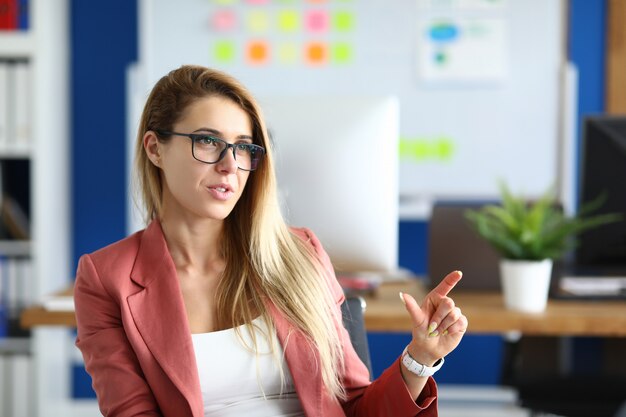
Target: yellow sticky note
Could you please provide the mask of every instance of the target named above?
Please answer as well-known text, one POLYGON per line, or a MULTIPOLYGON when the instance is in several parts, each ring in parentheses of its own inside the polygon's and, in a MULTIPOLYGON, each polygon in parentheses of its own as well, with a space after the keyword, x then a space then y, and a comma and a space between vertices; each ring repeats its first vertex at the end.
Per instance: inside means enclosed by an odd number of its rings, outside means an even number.
POLYGON ((281 31, 286 32, 294 32, 298 30, 300 26, 300 22, 299 15, 296 11, 289 10, 285 10, 278 13, 278 27, 281 31))
POLYGON ((248 31, 255 33, 264 33, 268 31, 270 23, 270 20, 267 12, 260 10, 255 10, 248 13, 246 21, 247 21, 248 31))
POLYGON ((298 59, 298 47, 293 43, 283 43, 278 46, 278 59, 281 64, 292 64, 297 63, 298 59))

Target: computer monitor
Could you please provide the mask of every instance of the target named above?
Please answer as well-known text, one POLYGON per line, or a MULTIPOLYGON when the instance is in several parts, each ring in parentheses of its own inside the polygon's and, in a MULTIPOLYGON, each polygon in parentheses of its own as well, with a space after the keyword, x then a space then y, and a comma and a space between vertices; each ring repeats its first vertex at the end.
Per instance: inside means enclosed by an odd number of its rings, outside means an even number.
MULTIPOLYGON (((578 209, 604 194, 606 199, 603 205, 595 213, 621 213, 626 215, 626 117, 596 116, 586 118, 584 123, 583 140, 580 163, 579 192, 578 209)), ((623 275, 626 270, 626 220, 589 230, 581 234, 574 258, 575 265, 578 270, 585 269, 591 272, 599 271, 604 275, 623 275)))
POLYGON ((392 273, 397 269, 398 237, 398 160, 399 108, 398 99, 391 97, 303 97, 261 97, 259 101, 265 115, 275 151, 279 190, 284 214, 291 225, 310 227, 321 241, 338 273, 362 272, 366 271, 392 273))

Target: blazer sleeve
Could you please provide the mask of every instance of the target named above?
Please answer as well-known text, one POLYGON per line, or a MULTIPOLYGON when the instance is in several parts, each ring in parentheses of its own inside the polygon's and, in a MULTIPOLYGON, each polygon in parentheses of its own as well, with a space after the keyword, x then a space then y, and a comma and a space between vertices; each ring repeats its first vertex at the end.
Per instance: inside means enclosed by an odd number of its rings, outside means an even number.
POLYGON ((344 384, 349 398, 342 405, 346 416, 363 417, 388 416, 407 416, 434 417, 438 416, 437 405, 437 388, 434 379, 430 376, 417 401, 413 400, 401 374, 401 367, 400 356, 375 380, 370 383, 367 369, 358 356, 351 343, 347 331, 341 323, 341 304, 346 300, 343 290, 337 281, 331 261, 318 239, 309 229, 298 229, 304 234, 313 247, 318 258, 324 268, 330 289, 335 301, 335 315, 339 321, 338 329, 344 350, 344 359, 346 367, 344 378, 344 384))
POLYGON ((104 416, 119 417, 142 416, 162 416, 153 394, 145 379, 137 358, 129 342, 123 329, 119 302, 109 294, 103 285, 97 270, 90 256, 85 254, 79 261, 74 291, 77 327, 76 346, 81 350, 87 372, 92 376, 92 385, 97 395, 100 409, 104 416))

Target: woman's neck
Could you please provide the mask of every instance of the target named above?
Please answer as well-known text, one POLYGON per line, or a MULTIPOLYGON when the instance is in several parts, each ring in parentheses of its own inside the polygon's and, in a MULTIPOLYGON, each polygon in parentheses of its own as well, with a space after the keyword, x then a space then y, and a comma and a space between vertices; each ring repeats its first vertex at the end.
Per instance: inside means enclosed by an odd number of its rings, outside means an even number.
POLYGON ((161 226, 172 258, 177 269, 184 270, 206 271, 215 269, 223 264, 220 241, 223 228, 223 221, 208 219, 191 221, 187 219, 175 218, 165 216, 161 221, 161 226))

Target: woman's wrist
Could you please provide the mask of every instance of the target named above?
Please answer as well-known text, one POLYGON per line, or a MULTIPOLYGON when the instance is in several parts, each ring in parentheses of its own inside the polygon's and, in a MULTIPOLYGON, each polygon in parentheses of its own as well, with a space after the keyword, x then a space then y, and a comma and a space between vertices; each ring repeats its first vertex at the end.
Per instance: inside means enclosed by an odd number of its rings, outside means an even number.
POLYGON ((404 350, 409 354, 411 358, 423 365, 428 366, 432 366, 442 357, 436 356, 434 357, 426 352, 420 349, 416 349, 411 343, 404 350))

